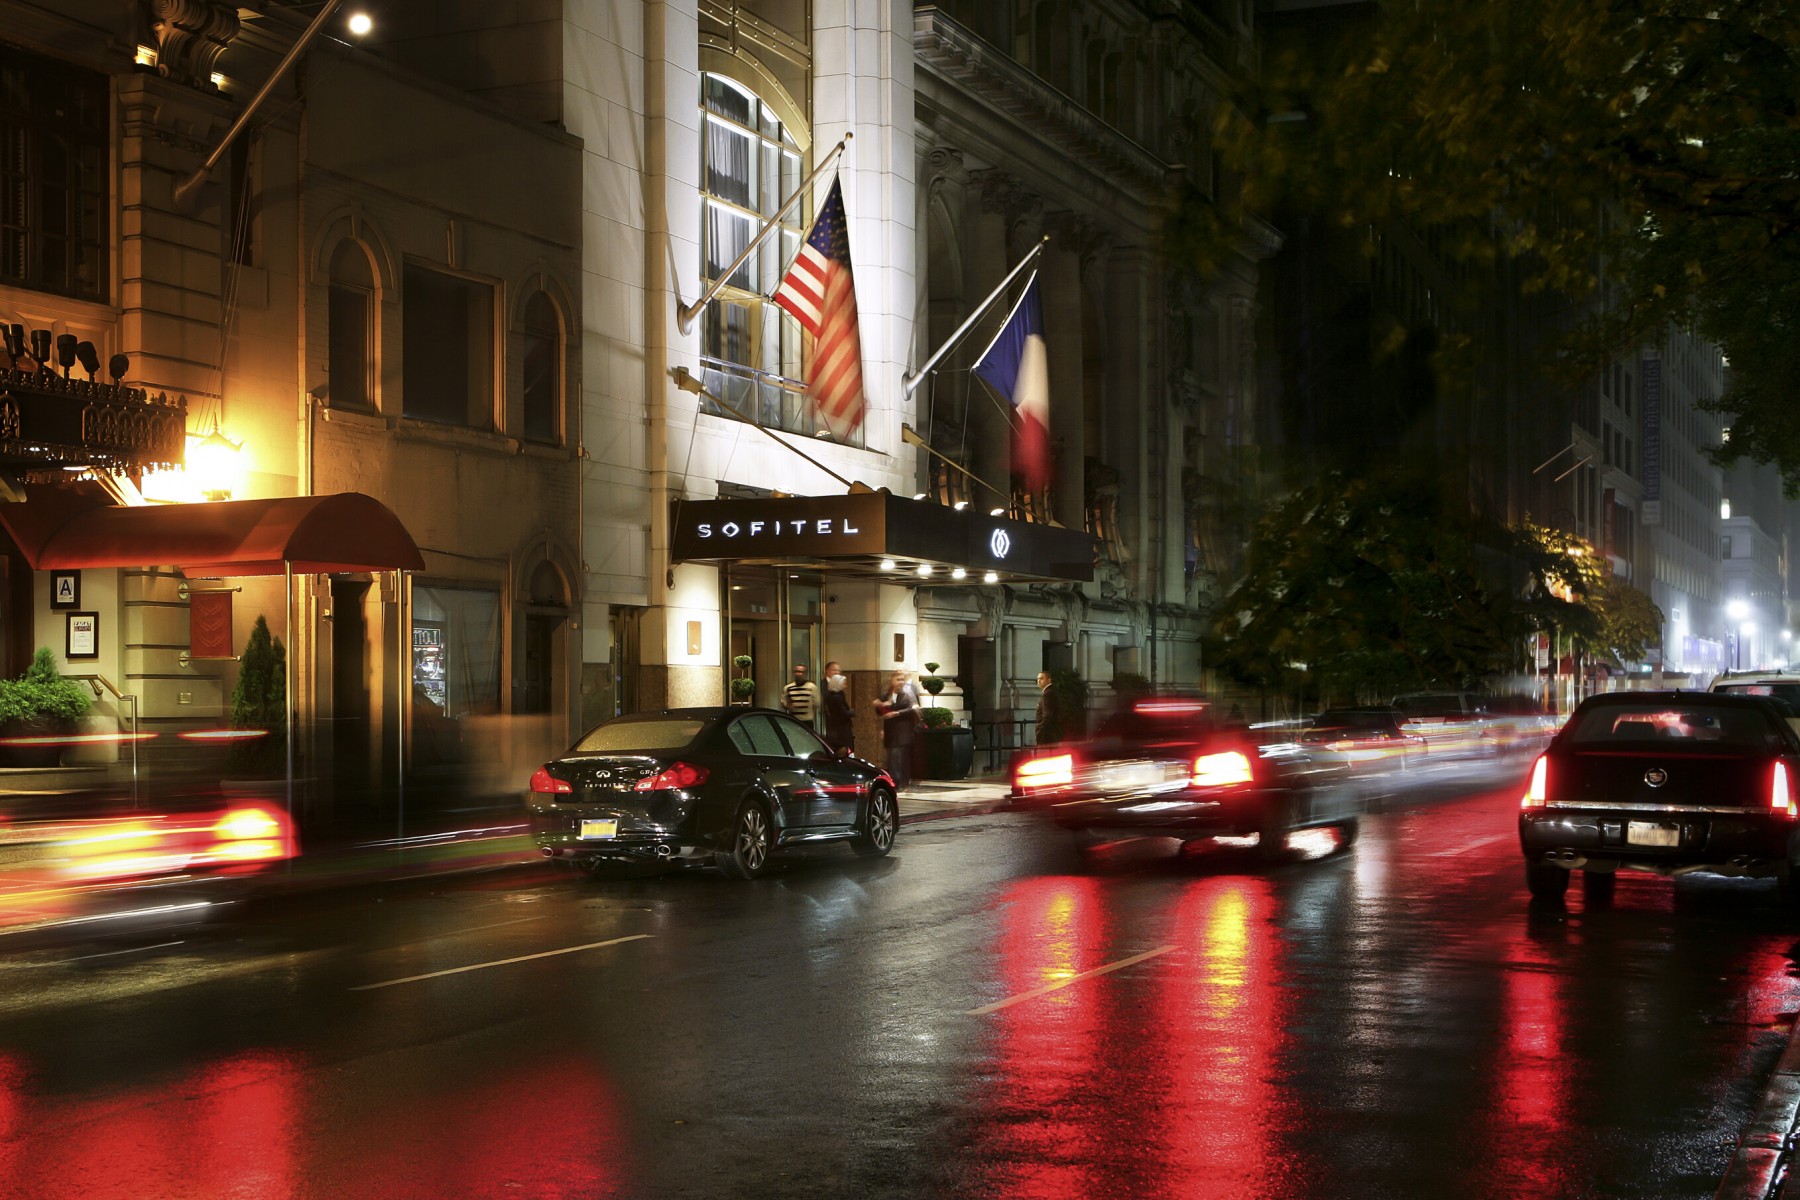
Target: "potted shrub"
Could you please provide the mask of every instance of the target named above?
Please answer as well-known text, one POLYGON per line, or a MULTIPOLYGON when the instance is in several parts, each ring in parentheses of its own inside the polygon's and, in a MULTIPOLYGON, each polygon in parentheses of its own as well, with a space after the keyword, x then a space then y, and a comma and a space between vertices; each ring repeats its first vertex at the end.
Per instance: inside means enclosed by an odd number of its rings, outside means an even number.
POLYGON ((754 663, 750 655, 738 655, 733 658, 733 664, 740 671, 740 676, 729 681, 731 703, 741 705, 750 705, 755 693, 755 680, 748 675, 754 663))
POLYGON ((1088 684, 1077 671, 1067 668, 1049 670, 1050 686, 1060 701, 1059 709, 1064 715, 1062 727, 1050 731, 1050 741, 1079 741, 1087 736, 1087 716, 1088 684))
MULTIPOLYGON (((25 673, 17 680, 0 680, 0 736, 6 739, 63 738, 76 733, 92 702, 91 690, 79 682, 60 675, 53 652, 47 647, 39 647, 25 673)), ((11 765, 23 767, 45 767, 59 765, 62 747, 57 743, 39 744, 26 743, 5 745, 6 759, 11 765)))
POLYGON ((920 685, 933 701, 922 707, 920 736, 918 740, 919 777, 931 779, 965 779, 973 767, 973 730, 956 723, 956 712, 934 702, 948 682, 936 674, 941 664, 927 661, 924 665, 927 673, 919 678, 920 685))
POLYGON ((232 729, 260 734, 233 740, 227 769, 233 778, 262 780, 286 775, 286 675, 285 650, 280 640, 271 636, 265 618, 259 614, 239 662, 239 674, 231 696, 232 729))

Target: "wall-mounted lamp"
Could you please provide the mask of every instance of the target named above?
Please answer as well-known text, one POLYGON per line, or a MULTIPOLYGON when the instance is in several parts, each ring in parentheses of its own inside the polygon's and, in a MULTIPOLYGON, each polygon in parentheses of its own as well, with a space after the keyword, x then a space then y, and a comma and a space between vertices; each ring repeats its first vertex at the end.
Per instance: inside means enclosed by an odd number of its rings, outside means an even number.
POLYGON ((229 500, 239 481, 241 442, 233 442, 222 433, 215 418, 210 432, 202 437, 190 436, 186 457, 186 470, 201 495, 208 501, 229 500))

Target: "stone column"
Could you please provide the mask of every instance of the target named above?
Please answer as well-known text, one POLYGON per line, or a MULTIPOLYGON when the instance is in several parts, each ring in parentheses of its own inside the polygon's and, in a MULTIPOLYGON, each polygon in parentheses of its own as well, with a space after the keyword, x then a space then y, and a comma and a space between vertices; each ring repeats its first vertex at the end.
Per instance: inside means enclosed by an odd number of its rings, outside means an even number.
POLYGON ((1050 383, 1050 435, 1052 451, 1051 511, 1056 521, 1072 529, 1084 528, 1084 433, 1082 283, 1082 223, 1066 212, 1048 222, 1052 240, 1045 250, 1042 289, 1046 345, 1050 383))

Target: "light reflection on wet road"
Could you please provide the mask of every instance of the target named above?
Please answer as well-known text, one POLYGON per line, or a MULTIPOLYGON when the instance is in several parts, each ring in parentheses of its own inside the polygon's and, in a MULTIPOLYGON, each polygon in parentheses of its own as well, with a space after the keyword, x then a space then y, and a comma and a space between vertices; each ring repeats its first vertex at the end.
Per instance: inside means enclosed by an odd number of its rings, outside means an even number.
POLYGON ((1711 1196, 1800 1000, 1792 968, 1793 929, 1760 883, 1623 878, 1610 905, 1531 909, 1512 832, 1513 790, 1463 800, 1405 806, 1371 817, 1349 852, 1266 868, 1242 850, 1178 856, 1160 844, 1119 847, 1084 865, 1053 831, 1007 814, 909 827, 897 857, 875 864, 821 851, 752 886, 701 873, 597 883, 529 873, 328 897, 227 927, 0 957, 0 1196, 563 1196, 1320 1197, 1711 1196))

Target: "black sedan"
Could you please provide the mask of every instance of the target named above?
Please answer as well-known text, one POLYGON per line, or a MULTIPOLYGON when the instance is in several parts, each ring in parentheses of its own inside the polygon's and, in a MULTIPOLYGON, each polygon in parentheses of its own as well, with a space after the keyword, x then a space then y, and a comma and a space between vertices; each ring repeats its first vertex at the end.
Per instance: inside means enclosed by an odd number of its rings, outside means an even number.
POLYGON ((1370 774, 1405 770, 1412 761, 1423 758, 1427 751, 1427 739, 1405 728, 1406 716, 1399 708, 1390 706, 1327 709, 1315 716, 1300 735, 1300 742, 1310 753, 1328 761, 1341 761, 1353 771, 1370 774))
POLYGON ((1286 852, 1291 830, 1335 826, 1344 845, 1354 840, 1365 800, 1347 781, 1343 764, 1323 763, 1296 742, 1263 743, 1243 724, 1220 719, 1208 701, 1182 698, 1143 699, 1108 719, 1092 740, 1074 745, 1041 747, 1015 760, 1010 805, 1040 811, 1087 845, 1111 838, 1151 836, 1198 842, 1222 838, 1255 838, 1261 856, 1274 860, 1286 852))
POLYGON ((832 750, 813 731, 783 713, 758 708, 717 707, 670 710, 612 718, 587 732, 567 754, 541 767, 531 778, 527 803, 534 841, 546 857, 591 869, 613 862, 714 864, 731 877, 750 879, 765 873, 776 850, 796 844, 843 840, 862 856, 887 855, 894 843, 899 821, 895 786, 886 772, 864 760, 832 750))
POLYGON ((1608 894, 1620 869, 1670 875, 1696 871, 1776 879, 1787 904, 1800 899, 1800 833, 1795 788, 1800 779, 1800 738, 1769 700, 1694 692, 1620 692, 1584 700, 1533 767, 1520 812, 1519 829, 1530 893, 1543 901, 1559 899, 1578 868, 1587 893, 1608 894))

